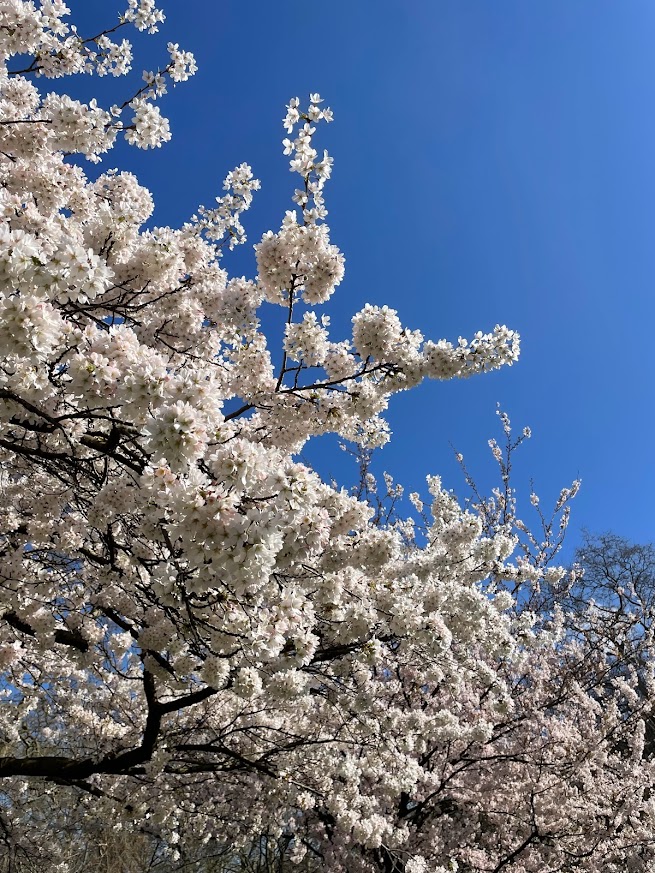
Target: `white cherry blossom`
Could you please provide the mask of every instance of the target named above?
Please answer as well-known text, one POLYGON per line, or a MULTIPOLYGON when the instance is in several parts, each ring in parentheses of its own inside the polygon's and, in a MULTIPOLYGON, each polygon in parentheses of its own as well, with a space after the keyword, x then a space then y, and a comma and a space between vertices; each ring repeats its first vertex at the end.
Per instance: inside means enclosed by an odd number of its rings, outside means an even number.
MULTIPOLYGON (((164 66, 146 72, 141 89, 107 107, 41 89, 43 79, 79 74, 123 76, 133 63, 128 28, 155 33, 165 18, 152 0, 130 0, 118 24, 87 40, 77 33, 61 0, 1 0, 0 7, 0 646, 2 678, 0 839, 33 862, 66 873, 78 870, 60 833, 78 835, 107 821, 115 831, 157 842, 155 857, 178 862, 189 845, 252 847, 272 835, 295 862, 312 858, 326 873, 420 873, 424 871, 581 870, 598 873, 653 869, 652 656, 638 673, 613 671, 615 656, 594 646, 597 613, 585 613, 585 633, 569 634, 560 608, 541 614, 532 608, 544 591, 565 592, 568 576, 551 565, 579 482, 561 492, 552 524, 540 538, 518 517, 502 447, 492 444, 504 487, 464 507, 436 476, 428 480, 428 496, 410 495, 416 518, 385 516, 365 466, 360 497, 325 482, 298 454, 313 436, 335 434, 366 452, 390 437, 383 417, 392 395, 430 379, 466 377, 515 363, 518 335, 504 326, 455 342, 427 339, 387 306, 367 305, 353 317, 352 337, 335 336, 317 307, 328 301, 345 278, 345 260, 324 222, 332 158, 315 143, 332 116, 319 94, 288 102, 283 145, 296 179, 292 210, 256 244, 252 276, 229 276, 222 252, 246 240, 243 217, 260 185, 246 163, 228 173, 215 207, 201 208, 181 228, 147 227, 154 199, 131 173, 93 168, 122 135, 139 148, 160 147, 172 134, 158 103, 169 82, 182 83, 197 69, 192 54, 170 41, 164 66), (280 349, 264 335, 262 314, 270 303, 285 326, 280 349)), ((394 506, 402 492, 388 478, 385 493, 394 506)))

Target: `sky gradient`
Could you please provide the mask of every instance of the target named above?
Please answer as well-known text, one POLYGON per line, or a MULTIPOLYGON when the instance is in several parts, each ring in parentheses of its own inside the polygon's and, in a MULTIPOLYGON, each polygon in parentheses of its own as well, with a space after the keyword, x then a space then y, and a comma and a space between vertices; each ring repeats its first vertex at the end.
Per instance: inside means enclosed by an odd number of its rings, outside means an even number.
MULTIPOLYGON (((651 448, 654 419, 651 338, 655 276, 655 120, 655 7, 650 0, 494 0, 333 0, 327 5, 293 0, 161 0, 168 19, 157 37, 136 37, 135 76, 165 60, 168 40, 195 53, 200 72, 166 96, 161 107, 171 120, 174 140, 153 154, 120 146, 103 163, 134 171, 156 198, 155 224, 179 225, 202 203, 210 206, 228 169, 246 160, 263 183, 245 220, 249 243, 223 261, 230 274, 255 275, 253 244, 265 230, 278 228, 296 184, 281 149, 283 107, 290 97, 319 91, 336 116, 316 142, 336 159, 325 194, 332 239, 346 255, 346 278, 325 311, 331 315, 335 340, 349 335, 351 315, 366 302, 396 307, 403 323, 433 339, 465 337, 503 322, 522 334, 522 352, 519 364, 495 374, 443 384, 430 383, 393 399, 389 418, 394 436, 376 463, 412 490, 422 490, 425 475, 439 473, 460 496, 466 493, 451 446, 464 453, 470 470, 486 490, 497 482, 487 440, 501 434, 494 412, 499 402, 518 430, 529 424, 534 436, 517 457, 514 484, 530 521, 527 497, 531 478, 544 504, 578 476, 584 484, 574 504, 567 556, 584 526, 593 531, 611 530, 638 541, 655 540, 651 448)), ((83 34, 113 21, 121 3, 68 1, 83 34)), ((320 471, 348 483, 356 471, 333 446, 319 440, 307 454, 320 471)), ((109 104, 127 93, 125 81, 90 80, 75 87, 109 104)))

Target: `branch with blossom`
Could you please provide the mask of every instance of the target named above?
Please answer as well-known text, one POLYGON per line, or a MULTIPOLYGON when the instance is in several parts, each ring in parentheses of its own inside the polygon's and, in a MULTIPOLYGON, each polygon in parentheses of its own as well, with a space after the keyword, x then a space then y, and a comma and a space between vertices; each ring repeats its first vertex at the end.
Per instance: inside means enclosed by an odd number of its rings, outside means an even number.
MULTIPOLYGON (((593 634, 570 639, 556 610, 544 621, 517 607, 523 587, 549 578, 558 538, 529 566, 517 550, 521 528, 505 475, 495 501, 464 507, 432 476, 424 545, 411 538, 411 524, 385 519, 371 500, 324 482, 298 455, 313 436, 333 433, 367 451, 389 439, 384 413, 393 395, 429 379, 465 378, 515 363, 520 338, 505 326, 455 342, 427 340, 387 306, 367 305, 353 316, 351 336, 335 339, 318 307, 330 299, 345 276, 345 258, 330 237, 324 195, 333 160, 315 147, 315 134, 333 115, 313 93, 305 110, 295 97, 286 108, 284 149, 301 180, 279 230, 265 232, 257 245, 254 277, 229 277, 223 252, 246 239, 242 218, 260 184, 244 163, 227 175, 222 196, 179 228, 146 228, 154 199, 132 174, 113 170, 91 174, 72 159, 81 154, 97 162, 124 129, 130 142, 144 148, 162 144, 170 132, 154 100, 196 71, 193 57, 170 42, 168 65, 147 75, 139 93, 109 110, 38 90, 39 80, 81 72, 122 76, 131 62, 130 47, 109 38, 120 26, 155 32, 164 18, 152 0, 132 0, 118 24, 85 41, 77 36, 61 0, 0 3, 0 534, 0 616, 2 837, 13 853, 46 851, 50 868, 72 873, 64 848, 47 835, 59 798, 74 799, 80 828, 101 819, 152 837, 173 861, 198 835, 239 848, 274 833, 295 862, 309 852, 331 873, 534 870, 624 871, 652 865, 651 765, 639 736, 652 696, 634 693, 634 676, 609 676, 604 652, 589 647, 593 634), (275 368, 260 312, 272 304, 285 324, 280 367, 275 368), (32 58, 22 69, 7 66, 18 54, 32 58)), ((651 692, 648 669, 637 680, 651 692)))

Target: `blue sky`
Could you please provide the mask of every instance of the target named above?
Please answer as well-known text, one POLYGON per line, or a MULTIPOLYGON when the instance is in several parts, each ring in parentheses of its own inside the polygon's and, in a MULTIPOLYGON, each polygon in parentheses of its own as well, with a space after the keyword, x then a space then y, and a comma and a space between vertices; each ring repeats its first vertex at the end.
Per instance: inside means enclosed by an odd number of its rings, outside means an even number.
MULTIPOLYGON (((346 255, 346 278, 328 307, 337 340, 349 333, 351 315, 366 302, 395 307, 404 323, 431 338, 456 339, 504 322, 522 335, 522 357, 515 367, 464 382, 432 383, 394 399, 389 417, 394 436, 377 461, 411 490, 421 489, 425 473, 440 473, 456 493, 466 493, 450 445, 464 453, 471 471, 486 489, 495 483, 487 439, 500 434, 494 412, 499 402, 519 429, 529 424, 534 436, 517 458, 514 484, 526 504, 530 478, 545 502, 577 476, 584 484, 575 502, 569 544, 574 546, 580 529, 611 530, 642 542, 653 539, 655 476, 651 459, 653 412, 651 329, 655 314, 655 161, 655 8, 650 0, 364 0, 313 5, 299 0, 161 0, 168 19, 157 37, 137 37, 136 77, 165 57, 168 40, 195 53, 200 69, 195 78, 172 91, 162 102, 173 128, 173 141, 153 154, 120 147, 104 163, 134 171, 156 196, 156 224, 180 224, 202 203, 211 204, 228 169, 246 160, 263 186, 245 220, 250 242, 224 261, 230 273, 254 275, 252 244, 267 230, 278 227, 295 185, 281 148, 281 120, 288 97, 319 91, 336 114, 319 141, 335 158, 333 178, 325 189, 332 239, 346 255)), ((112 20, 121 3, 68 0, 83 33, 112 20)), ((355 472, 334 447, 319 441, 309 455, 323 473, 348 481, 355 472)), ((125 81, 90 81, 80 88, 108 103, 125 94, 125 81)))

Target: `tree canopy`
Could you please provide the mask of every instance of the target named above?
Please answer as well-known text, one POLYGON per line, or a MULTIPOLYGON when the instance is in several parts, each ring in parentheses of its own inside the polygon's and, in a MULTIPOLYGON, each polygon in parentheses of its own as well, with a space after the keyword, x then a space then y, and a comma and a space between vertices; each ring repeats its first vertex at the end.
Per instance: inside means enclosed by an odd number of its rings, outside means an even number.
MULTIPOLYGON (((618 671, 599 608, 578 608, 574 625, 561 605, 574 591, 576 575, 552 565, 578 483, 565 490, 537 535, 518 518, 509 476, 511 454, 529 433, 515 439, 504 415, 505 447, 492 443, 503 485, 465 507, 432 476, 425 505, 413 494, 417 519, 377 514, 371 500, 323 481, 297 454, 312 437, 332 432, 367 452, 389 438, 383 416, 391 395, 430 379, 469 377, 515 362, 519 336, 504 326, 455 342, 427 340, 389 308, 367 305, 352 317, 352 336, 334 340, 320 309, 344 278, 345 260, 328 235, 324 194, 333 159, 317 147, 320 130, 333 116, 318 93, 288 102, 283 145, 299 184, 280 227, 257 242, 255 278, 229 277, 221 255, 246 239, 242 218, 259 186, 245 163, 226 174, 224 193, 178 228, 150 226, 153 197, 129 172, 92 170, 120 136, 139 149, 158 147, 171 136, 158 104, 170 82, 183 82, 196 71, 193 56, 170 42, 167 62, 136 93, 106 109, 36 85, 73 74, 122 75, 132 64, 129 27, 155 32, 163 16, 151 0, 131 0, 118 25, 87 38, 76 32, 61 0, 0 2, 0 349, 0 666, 2 670, 0 828, 8 869, 78 870, 85 835, 103 827, 143 842, 150 869, 189 869, 202 848, 248 854, 264 840, 278 858, 328 871, 407 873, 654 869, 652 765, 645 739, 653 682, 650 654, 618 671), (276 307, 285 326, 282 348, 271 349, 260 318, 265 306, 276 307)), ((649 654, 649 626, 638 643, 649 654)))

